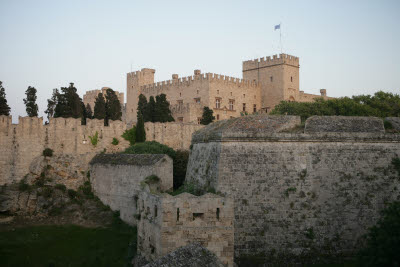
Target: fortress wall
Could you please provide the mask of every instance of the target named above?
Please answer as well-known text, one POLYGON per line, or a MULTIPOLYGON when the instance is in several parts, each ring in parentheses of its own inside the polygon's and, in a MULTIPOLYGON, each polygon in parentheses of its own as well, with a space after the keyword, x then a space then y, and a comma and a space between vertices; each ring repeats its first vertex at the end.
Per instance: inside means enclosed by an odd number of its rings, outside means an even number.
MULTIPOLYGON (((79 155, 87 166, 93 156, 105 150, 111 153, 120 152, 129 146, 129 142, 121 137, 127 126, 121 121, 111 121, 109 126, 105 126, 102 120, 87 120, 87 125, 81 125, 81 120, 72 118, 51 118, 49 125, 43 125, 43 118, 19 117, 19 124, 12 124, 12 120, 11 116, 0 116, 0 185, 21 180, 29 171, 29 167, 31 163, 36 157, 41 156, 45 148, 51 148, 56 154, 64 154, 79 155), (94 136, 98 131, 98 142, 96 146, 93 146, 89 136, 94 136), (119 144, 115 146, 112 143, 114 137, 119 140, 119 144)), ((146 135, 148 141, 154 140, 167 145, 175 149, 189 149, 192 133, 197 130, 203 127, 202 125, 184 124, 176 123, 146 123, 146 135)))
POLYGON ((270 56, 252 60, 244 61, 243 64, 243 70, 245 71, 260 68, 272 66, 281 64, 285 63, 289 65, 297 66, 298 68, 299 64, 299 58, 297 57, 285 54, 279 54, 279 58, 278 55, 273 55, 272 58, 270 56))
POLYGON ((186 180, 202 187, 213 187, 224 194, 234 197, 235 207, 235 256, 250 254, 268 255, 272 248, 288 253, 300 254, 311 247, 331 249, 331 253, 356 251, 357 243, 368 228, 375 224, 385 203, 400 199, 400 174, 395 171, 391 162, 393 158, 400 157, 400 136, 396 135, 364 133, 360 134, 341 134, 337 133, 311 134, 285 134, 281 133, 262 138, 232 138, 217 142, 213 141, 195 143, 190 155, 186 180))

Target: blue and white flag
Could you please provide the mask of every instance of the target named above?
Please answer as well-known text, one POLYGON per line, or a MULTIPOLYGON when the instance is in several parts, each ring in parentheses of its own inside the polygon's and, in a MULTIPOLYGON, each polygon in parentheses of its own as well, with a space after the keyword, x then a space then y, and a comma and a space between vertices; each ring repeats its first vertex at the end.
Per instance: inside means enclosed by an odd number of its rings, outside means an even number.
POLYGON ((280 29, 280 24, 276 25, 275 24, 274 30, 280 29))

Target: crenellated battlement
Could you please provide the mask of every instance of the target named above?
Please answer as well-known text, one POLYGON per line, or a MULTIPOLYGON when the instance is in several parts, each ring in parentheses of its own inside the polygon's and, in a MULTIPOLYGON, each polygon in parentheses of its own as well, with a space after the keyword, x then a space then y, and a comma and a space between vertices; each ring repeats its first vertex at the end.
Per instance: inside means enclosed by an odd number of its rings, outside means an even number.
POLYGON ((285 54, 281 54, 277 55, 273 55, 272 58, 270 56, 252 60, 244 61, 243 64, 243 71, 247 71, 250 70, 255 69, 272 66, 283 64, 291 65, 297 67, 299 67, 299 58, 291 55, 285 54))

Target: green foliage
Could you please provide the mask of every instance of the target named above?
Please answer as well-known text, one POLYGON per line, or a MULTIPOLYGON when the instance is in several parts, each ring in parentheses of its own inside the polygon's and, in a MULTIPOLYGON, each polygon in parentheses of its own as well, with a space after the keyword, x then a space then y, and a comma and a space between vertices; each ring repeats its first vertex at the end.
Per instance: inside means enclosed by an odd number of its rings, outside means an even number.
POLYGON ((125 130, 125 131, 122 135, 122 136, 125 140, 129 141, 129 142, 132 147, 135 143, 136 139, 136 126, 134 126, 130 129, 125 130))
POLYGON ((92 119, 93 117, 93 112, 91 107, 89 103, 88 102, 85 108, 86 110, 86 118, 92 119))
POLYGON ((43 187, 45 183, 44 171, 43 173, 42 171, 41 177, 37 179, 36 180, 34 184, 38 187, 43 187))
MULTIPOLYGON (((104 267, 108 266, 123 267, 128 266, 136 252, 136 228, 128 226, 122 222, 110 227, 100 228, 91 228, 72 225, 54 225, 38 226, 20 227, 8 230, 4 229, 0 231, 0 258, 3 266, 54 266, 58 267, 77 266, 93 266, 104 267)), ((52 209, 52 215, 56 215, 63 207, 56 207, 54 211, 52 209)))
POLYGON ((79 187, 79 191, 82 192, 85 197, 89 199, 93 199, 94 197, 94 195, 92 191, 91 185, 89 181, 86 181, 84 184, 79 187))
POLYGON ((91 143, 94 147, 95 146, 98 144, 98 133, 97 130, 94 136, 89 136, 90 141, 91 139, 91 143))
POLYGON ((393 158, 392 160, 392 164, 395 169, 398 173, 399 178, 400 176, 400 158, 393 158))
POLYGON ((358 255, 358 261, 360 266, 398 266, 400 262, 400 255, 399 251, 400 245, 400 202, 396 201, 396 202, 389 204, 382 212, 381 216, 376 225, 371 228, 366 236, 366 244, 365 248, 361 249, 358 255))
POLYGON ((169 155, 172 159, 175 159, 176 153, 173 149, 165 145, 159 143, 155 141, 149 141, 141 143, 134 144, 136 145, 131 146, 124 151, 125 154, 165 154, 169 155))
POLYGON ((99 93, 95 100, 94 111, 93 117, 96 119, 105 119, 106 117, 106 102, 102 93, 99 93))
POLYGON ((170 105, 166 98, 166 96, 165 94, 161 94, 156 96, 155 110, 154 119, 155 122, 170 122, 174 121, 173 117, 172 116, 171 111, 169 107, 170 105))
POLYGON ((151 175, 151 176, 146 177, 144 180, 145 183, 150 184, 155 184, 159 182, 160 180, 160 178, 159 177, 155 175, 151 175))
POLYGON ((0 81, 0 115, 4 115, 9 116, 10 112, 10 108, 8 104, 7 103, 5 91, 5 89, 2 85, 2 81, 0 81))
POLYGON ((55 189, 57 189, 63 192, 66 192, 66 186, 63 184, 56 184, 55 187, 55 189))
POLYGON ((47 149, 44 149, 42 153, 44 157, 52 157, 53 155, 53 150, 49 148, 45 148, 47 149))
POLYGON ((384 120, 384 126, 385 130, 392 130, 393 128, 393 126, 391 122, 386 120, 384 120))
POLYGON ((215 117, 213 115, 213 110, 212 110, 208 107, 204 107, 202 117, 200 123, 204 125, 207 125, 211 123, 215 120, 215 117))
POLYGON ((288 197, 289 195, 289 193, 293 193, 296 192, 297 189, 293 187, 291 187, 285 190, 285 196, 288 197))
POLYGON ((23 192, 24 191, 29 191, 31 188, 31 186, 27 183, 26 178, 25 176, 19 183, 18 186, 19 191, 23 192))
POLYGON ((119 140, 118 139, 114 137, 112 143, 114 145, 118 145, 119 144, 119 140))
POLYGON ((314 240, 315 238, 315 234, 313 228, 308 228, 306 232, 305 233, 306 238, 311 239, 309 240, 314 240))
POLYGON ((144 122, 142 114, 141 114, 139 110, 137 116, 136 133, 136 139, 135 141, 139 143, 141 142, 145 142, 146 138, 145 128, 144 126, 144 122))
POLYGON ((75 199, 76 198, 78 194, 75 190, 71 189, 68 189, 67 192, 68 196, 72 199, 75 199))
POLYGON ((107 120, 121 120, 122 113, 121 108, 121 104, 114 90, 110 89, 107 89, 106 92, 106 104, 105 102, 106 110, 106 114, 107 120))
POLYGON ((326 100, 319 98, 312 102, 304 103, 283 101, 272 110, 271 115, 277 114, 284 115, 299 115, 303 121, 309 117, 314 115, 341 116, 366 116, 389 117, 396 117, 400 116, 400 96, 397 94, 387 93, 380 91, 371 96, 367 95, 354 96, 351 98, 345 97, 341 98, 326 100))
POLYGON ((177 189, 182 186, 185 180, 187 167, 189 156, 189 151, 185 150, 177 150, 173 162, 173 168, 174 182, 173 180, 174 186, 173 184, 174 189, 177 189))
POLYGON ((151 121, 151 117, 150 119, 147 112, 147 101, 146 97, 142 94, 140 94, 139 97, 137 111, 142 113, 144 121, 146 122, 151 121))
MULTIPOLYGON (((83 118, 83 111, 84 107, 83 103, 81 99, 77 93, 77 90, 71 82, 69 87, 61 87, 61 94, 57 91, 53 91, 53 95, 55 99, 54 117, 61 117, 66 118, 70 117, 77 118, 83 118)), ((52 100, 49 102, 52 103, 52 100)))
POLYGON ((149 99, 149 101, 146 107, 146 113, 145 117, 151 122, 155 122, 156 120, 155 116, 155 112, 156 108, 155 109, 156 104, 155 100, 153 96, 150 96, 149 99))
POLYGON ((47 187, 44 187, 41 193, 42 196, 46 198, 50 198, 52 196, 53 190, 51 187, 45 186, 47 187))
POLYGON ((47 109, 46 108, 45 112, 47 115, 49 121, 50 119, 50 118, 54 116, 55 110, 55 106, 56 108, 59 93, 58 89, 53 89, 52 97, 46 101, 48 102, 47 109))
POLYGON ((23 100, 26 107, 26 111, 29 117, 37 117, 38 115, 38 105, 36 104, 37 96, 36 97, 37 90, 33 87, 29 86, 25 93, 26 94, 26 98, 24 99, 23 100))

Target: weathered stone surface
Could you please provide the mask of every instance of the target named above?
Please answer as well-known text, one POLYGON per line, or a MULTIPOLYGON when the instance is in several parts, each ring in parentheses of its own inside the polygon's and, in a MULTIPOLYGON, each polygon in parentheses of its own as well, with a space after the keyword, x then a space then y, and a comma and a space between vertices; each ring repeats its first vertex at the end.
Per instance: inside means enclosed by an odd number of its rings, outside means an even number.
POLYGON ((120 210, 121 219, 132 225, 136 224, 136 220, 133 216, 136 214, 138 197, 141 190, 141 184, 147 176, 156 175, 160 180, 157 184, 160 189, 165 191, 173 188, 173 163, 171 158, 166 155, 138 154, 125 154, 121 155, 111 154, 97 155, 91 163, 91 181, 94 193, 98 196, 103 203, 110 206, 112 210, 120 210))
POLYGON ((385 120, 386 121, 390 122, 394 130, 400 131, 400 117, 386 117, 385 120))
POLYGON ((144 266, 147 267, 185 267, 189 266, 194 267, 224 267, 224 266, 213 253, 203 247, 200 244, 194 243, 188 245, 184 247, 179 248, 176 250, 155 261, 144 266))
POLYGON ((245 116, 227 120, 215 122, 206 126, 206 127, 195 132, 192 138, 192 142, 197 142, 217 140, 227 140, 231 138, 256 138, 273 133, 275 133, 290 129, 300 124, 301 121, 299 116, 282 116, 260 115, 253 115, 249 116, 245 116))
POLYGON ((312 116, 306 120, 305 127, 305 133, 317 133, 326 132, 330 133, 339 132, 354 132, 377 133, 381 133, 385 132, 382 119, 374 117, 362 117, 340 116, 312 116))
POLYGON ((150 193, 149 190, 143 190, 139 196, 139 211, 140 219, 138 223, 138 251, 149 261, 154 260, 194 241, 199 243, 206 248, 213 252, 222 262, 228 266, 233 266, 234 243, 234 224, 233 201, 231 198, 219 196, 215 194, 208 193, 199 197, 188 193, 183 193, 176 196, 172 196, 168 194, 150 193))
POLYGON ((305 253, 311 246, 321 250, 328 247, 333 252, 350 252, 357 248, 357 243, 368 228, 375 224, 385 203, 399 199, 400 179, 392 164, 392 159, 400 156, 400 135, 383 133, 379 131, 371 133, 353 133, 343 132, 302 134, 284 133, 259 134, 250 138, 246 136, 219 140, 212 139, 194 140, 187 169, 186 181, 202 188, 212 187, 226 195, 234 198, 235 216, 235 257, 245 254, 268 254, 272 249, 293 254, 305 253))

